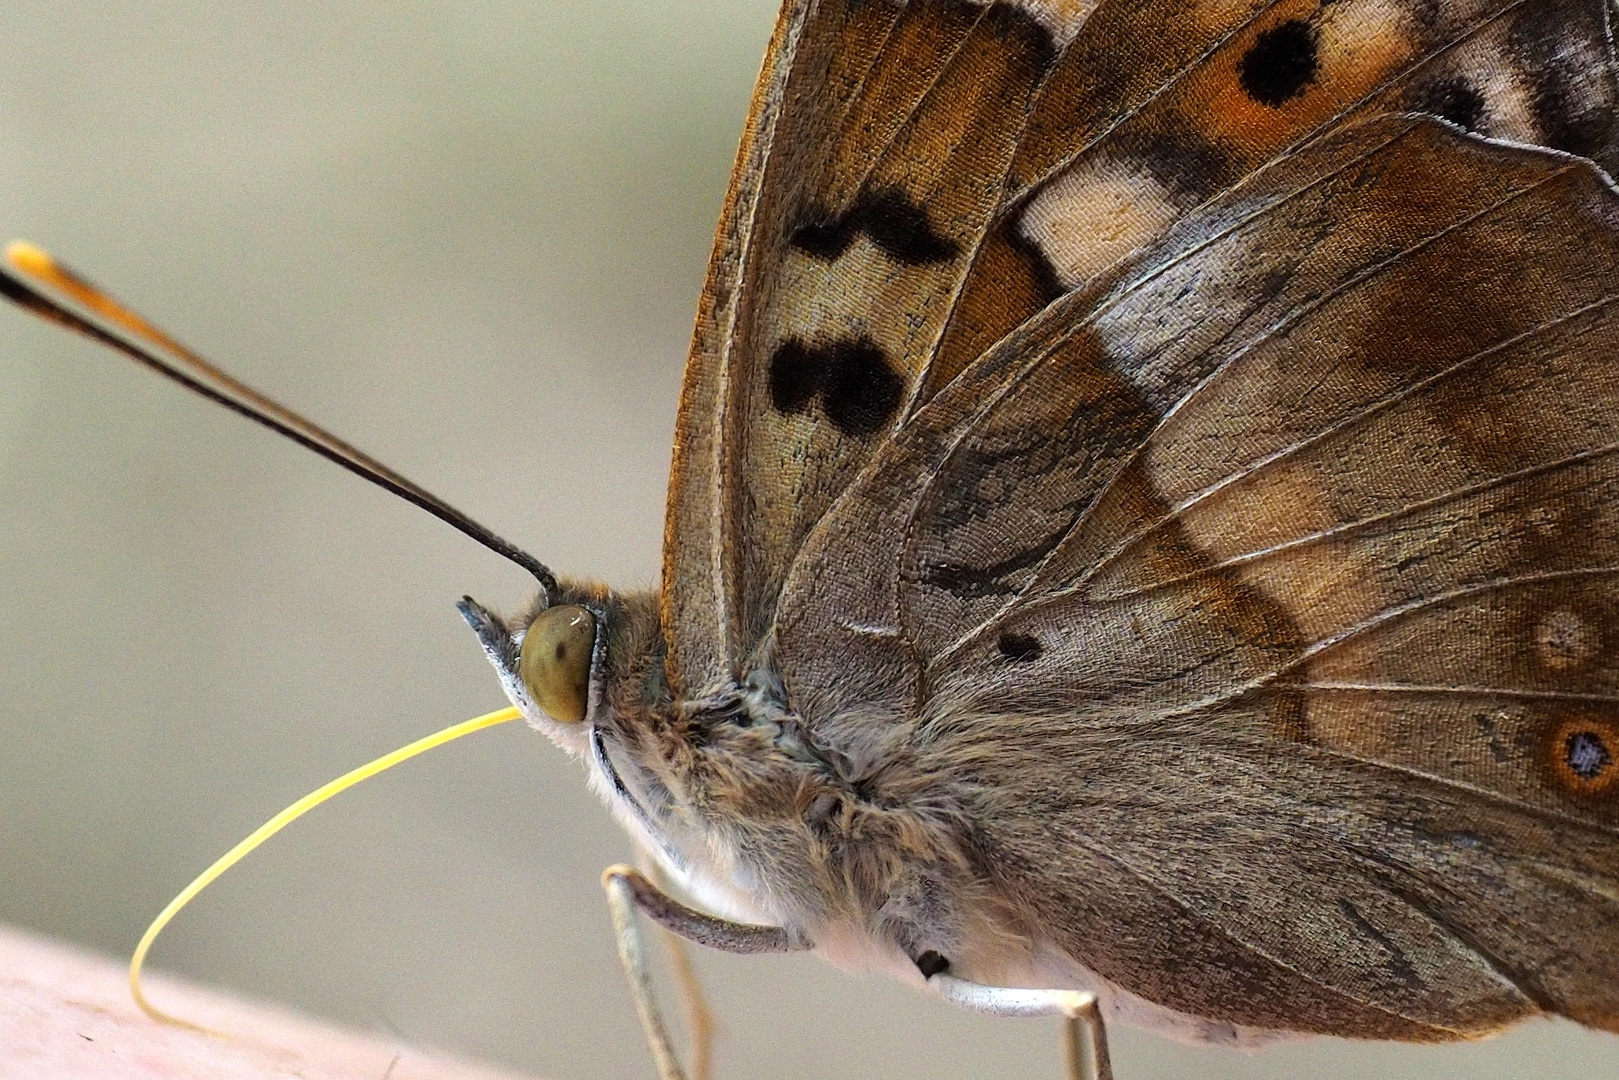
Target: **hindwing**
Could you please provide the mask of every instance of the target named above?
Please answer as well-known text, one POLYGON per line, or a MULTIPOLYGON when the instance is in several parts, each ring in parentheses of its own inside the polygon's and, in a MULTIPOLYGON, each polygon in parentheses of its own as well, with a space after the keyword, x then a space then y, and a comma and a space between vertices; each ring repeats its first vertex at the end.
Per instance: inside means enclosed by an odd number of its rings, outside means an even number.
POLYGON ((1169 227, 1154 246, 1048 309, 973 364, 910 421, 810 538, 794 567, 777 624, 777 659, 786 690, 837 747, 858 758, 883 726, 905 725, 922 761, 982 796, 974 814, 986 855, 1071 956, 1135 993, 1184 1012, 1243 1025, 1415 1039, 1478 1033, 1542 1008, 1613 1029, 1619 1021, 1619 690, 1619 191, 1586 159, 1488 142, 1434 120, 1399 115, 1343 130, 1287 155, 1169 227), (1154 960, 1135 932, 1149 926, 1191 952, 1154 960))

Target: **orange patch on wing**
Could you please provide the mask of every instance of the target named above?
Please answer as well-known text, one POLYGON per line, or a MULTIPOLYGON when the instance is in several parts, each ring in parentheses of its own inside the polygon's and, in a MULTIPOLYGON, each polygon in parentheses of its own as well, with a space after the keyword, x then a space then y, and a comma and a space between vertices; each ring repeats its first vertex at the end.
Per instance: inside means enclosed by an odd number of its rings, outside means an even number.
POLYGON ((1272 16, 1244 30, 1206 66, 1192 73, 1178 93, 1178 110, 1193 129, 1234 149, 1257 165, 1308 132, 1328 122, 1374 90, 1388 76, 1413 58, 1419 46, 1387 4, 1373 1, 1337 7, 1331 18, 1310 18, 1314 3, 1279 4, 1272 16), (1256 99, 1244 84, 1243 65, 1266 37, 1288 30, 1290 24, 1307 26, 1314 39, 1316 70, 1295 97, 1273 104, 1256 99))
POLYGON ((1042 257, 1014 236, 1015 225, 1005 221, 988 236, 977 253, 972 275, 953 314, 939 349, 928 372, 923 401, 932 397, 999 339, 1038 312, 1051 300, 1058 287, 1042 257))
POLYGON ((981 11, 970 7, 913 5, 882 31, 881 45, 841 121, 818 197, 827 213, 836 213, 846 208, 877 159, 904 126, 981 18, 981 11))

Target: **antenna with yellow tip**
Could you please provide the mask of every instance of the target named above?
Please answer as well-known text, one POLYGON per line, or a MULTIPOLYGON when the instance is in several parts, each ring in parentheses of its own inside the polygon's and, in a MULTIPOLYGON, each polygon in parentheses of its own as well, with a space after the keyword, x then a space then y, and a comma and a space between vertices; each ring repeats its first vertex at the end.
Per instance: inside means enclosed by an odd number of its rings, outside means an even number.
POLYGON ((0 295, 38 316, 63 326, 122 353, 207 398, 281 434, 425 510, 534 575, 548 600, 556 591, 556 577, 540 561, 385 464, 226 373, 106 292, 32 244, 14 240, 4 249, 4 268, 0 268, 0 295))

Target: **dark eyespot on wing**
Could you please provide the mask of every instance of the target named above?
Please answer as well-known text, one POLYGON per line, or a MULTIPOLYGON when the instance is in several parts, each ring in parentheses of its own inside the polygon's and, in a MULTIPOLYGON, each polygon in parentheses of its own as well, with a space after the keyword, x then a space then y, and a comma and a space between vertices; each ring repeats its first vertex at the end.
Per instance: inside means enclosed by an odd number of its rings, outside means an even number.
POLYGON ((1612 767, 1613 758, 1600 733, 1593 731, 1580 731, 1568 735, 1565 744, 1566 761, 1570 770, 1582 779, 1588 781, 1595 781, 1607 770, 1612 767))
POLYGON ((793 413, 801 411, 809 405, 821 388, 825 372, 824 361, 797 339, 789 339, 777 348, 771 359, 769 369, 769 384, 773 408, 782 413, 793 413))
POLYGON ((825 371, 823 406, 828 418, 843 434, 853 437, 865 437, 878 430, 892 418, 900 405, 904 389, 904 382, 891 367, 881 350, 869 340, 861 339, 850 342, 840 342, 832 346, 825 371))
POLYGON ((822 261, 833 261, 843 254, 857 233, 864 232, 878 248, 895 261, 905 265, 926 265, 950 259, 960 252, 958 245, 935 231, 924 209, 899 188, 888 187, 862 192, 844 215, 835 216, 818 209, 793 230, 790 240, 792 246, 822 261))
POLYGON ((1486 119, 1486 103, 1482 94, 1463 78, 1452 78, 1431 84, 1420 89, 1409 101, 1409 107, 1414 111, 1432 113, 1470 132, 1482 132, 1486 119))
POLYGON ((1032 661, 1039 658, 1043 652, 1043 647, 1037 638, 1030 635, 1010 632, 1003 632, 998 639, 998 650, 1008 659, 1019 663, 1032 661))
POLYGON ((1562 722, 1548 728, 1549 738, 1544 747, 1550 774, 1562 791, 1587 807, 1612 802, 1619 794, 1619 763, 1614 759, 1619 750, 1619 725, 1586 709, 1563 717, 1562 722))
POLYGON ((1303 93, 1315 79, 1319 70, 1316 35, 1308 23, 1294 18, 1262 32, 1238 64, 1239 83, 1250 98, 1263 105, 1276 108, 1303 93))

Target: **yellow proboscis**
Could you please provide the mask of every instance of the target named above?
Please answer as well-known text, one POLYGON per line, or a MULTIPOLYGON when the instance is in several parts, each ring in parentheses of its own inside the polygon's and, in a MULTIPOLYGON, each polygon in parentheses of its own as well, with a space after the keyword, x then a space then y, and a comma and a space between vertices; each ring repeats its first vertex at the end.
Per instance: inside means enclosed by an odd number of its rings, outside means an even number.
POLYGON ((132 996, 144 1013, 161 1022, 201 1031, 208 1029, 163 1012, 150 1004, 143 993, 139 978, 145 959, 156 937, 185 905, 226 871, 280 830, 316 806, 350 787, 410 758, 476 731, 520 718, 519 710, 509 707, 465 721, 413 742, 346 773, 296 801, 267 821, 223 855, 181 891, 156 917, 138 943, 130 962, 129 977, 132 996))

